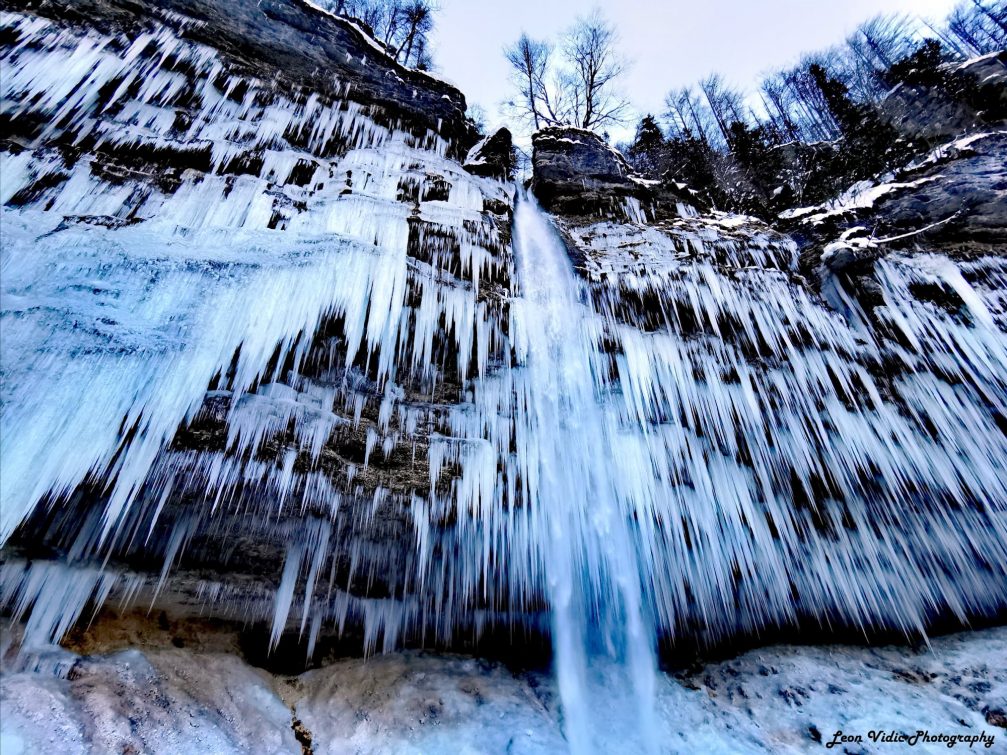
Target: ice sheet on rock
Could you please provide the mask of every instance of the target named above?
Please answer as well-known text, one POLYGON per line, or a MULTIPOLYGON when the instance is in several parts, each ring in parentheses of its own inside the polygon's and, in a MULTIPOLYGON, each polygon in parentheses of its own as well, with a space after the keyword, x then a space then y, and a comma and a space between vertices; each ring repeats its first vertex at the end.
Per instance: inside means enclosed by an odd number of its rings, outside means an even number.
POLYGON ((1004 338, 987 303, 996 286, 976 292, 950 260, 894 259, 878 269, 893 323, 915 346, 896 357, 907 367, 904 376, 895 378, 896 402, 890 405, 869 369, 884 347, 858 326, 823 308, 785 276, 793 252, 754 237, 742 245, 707 234, 685 235, 680 223, 671 239, 655 230, 603 224, 572 230, 582 249, 588 249, 587 271, 601 286, 599 298, 623 324, 609 324, 622 351, 616 360, 627 419, 648 430, 637 436, 656 476, 635 500, 638 520, 682 521, 685 530, 660 529, 647 558, 661 624, 690 609, 682 585, 708 607, 727 600, 757 625, 769 614, 809 608, 785 592, 814 595, 812 610, 867 623, 871 614, 909 630, 922 628, 931 601, 947 601, 957 613, 1004 600, 1000 587, 982 588, 985 557, 977 557, 976 538, 994 553, 1002 553, 1006 541, 1000 516, 1007 494, 1001 481, 1007 453, 995 419, 1004 403, 1004 381, 988 368, 1005 365, 1004 338), (812 491, 816 477, 836 479, 846 526, 815 537, 804 567, 791 559, 809 533, 822 528, 794 510, 789 489, 812 491), (915 300, 908 290, 910 282, 936 279, 958 287, 976 322, 962 322, 915 300), (623 309, 634 295, 658 297, 666 324, 644 334, 623 309), (757 593, 737 592, 717 573, 739 568, 760 584, 757 593), (990 519, 980 511, 933 512, 945 495, 963 503, 977 500, 991 507, 990 519), (925 489, 929 510, 901 511, 904 501, 925 489), (864 478, 880 472, 889 490, 863 492, 864 478), (752 364, 745 349, 760 350, 769 363, 752 364), (908 610, 890 613, 884 595, 901 602, 908 610), (674 333, 678 328, 700 331, 686 340, 674 333), (873 536, 870 531, 880 515, 887 525, 873 536), (887 515, 870 501, 888 498, 887 515), (939 534, 927 523, 932 515, 942 522, 939 534), (691 312, 695 320, 678 320, 681 311, 691 312), (951 582, 942 573, 947 567, 956 570, 951 582), (938 375, 959 376, 949 384, 938 375))
MULTIPOLYGON (((78 679, 69 681, 31 672, 9 673, 0 678, 0 700, 4 708, 0 736, 6 753, 118 751, 127 746, 146 752, 301 752, 292 732, 292 710, 318 755, 467 752, 543 755, 565 750, 555 682, 539 672, 514 672, 498 664, 466 657, 409 652, 368 659, 343 659, 288 680, 274 680, 235 657, 218 653, 149 649, 78 658, 78 679), (281 685, 289 710, 274 691, 281 685)), ((1002 710, 1007 703, 1007 681, 1001 660, 1007 649, 1003 630, 985 630, 935 639, 933 651, 913 652, 903 647, 781 646, 760 649, 686 673, 661 674, 656 688, 658 729, 663 749, 672 752, 735 752, 795 755, 819 753, 838 730, 866 738, 869 731, 916 733, 917 729, 987 738, 953 747, 997 753, 1005 733, 987 721, 983 712, 1002 710)), ((640 751, 639 737, 618 735, 634 714, 618 697, 610 696, 610 704, 597 713, 599 752, 640 751)), ((588 683, 605 688, 613 668, 600 665, 588 683)), ((947 743, 918 743, 914 750, 947 753, 947 743)))
POLYGON ((60 679, 29 673, 5 674, 0 683, 0 697, 4 710, 0 739, 5 755, 45 752, 78 753, 135 751, 168 755, 183 752, 298 754, 302 751, 291 727, 291 713, 276 692, 271 678, 234 656, 221 654, 197 654, 173 650, 144 653, 132 649, 105 656, 77 659, 73 680, 60 679))
MULTIPOLYGON (((257 149, 263 157, 259 175, 191 176, 169 194, 126 182, 113 186, 97 177, 86 156, 48 193, 45 211, 4 209, 5 427, 13 434, 15 453, 4 456, 2 540, 45 494, 64 494, 89 475, 102 476, 114 456, 116 482, 104 525, 107 534, 134 496, 158 452, 199 406, 208 382, 239 353, 235 398, 254 383, 277 345, 297 358, 324 315, 346 318, 349 362, 361 350, 376 354, 382 376, 390 374, 412 326, 425 335, 418 353, 426 356, 442 312, 459 340, 457 370, 464 376, 474 345, 481 370, 485 367, 491 334, 485 324, 471 326, 478 309, 471 293, 425 284, 419 308, 405 307, 410 207, 396 202, 398 182, 412 170, 434 167, 450 176, 456 206, 481 210, 481 194, 474 179, 439 157, 446 147, 434 137, 419 146, 414 137, 392 133, 362 115, 356 103, 324 105, 312 94, 302 104, 273 95, 257 97, 261 83, 231 77, 224 92, 217 88, 222 69, 212 49, 181 41, 167 29, 145 36, 120 54, 98 37, 62 30, 46 21, 5 13, 4 23, 20 32, 3 85, 5 108, 16 119, 29 107, 76 127, 79 140, 92 129, 101 148, 112 150, 173 150, 180 154, 207 152, 215 170, 257 149), (179 58, 205 74, 196 83, 202 110, 179 143, 170 102, 187 82, 179 72, 179 58), (316 164, 333 138, 349 143, 349 153, 314 172, 324 179, 308 191, 292 184, 277 190, 298 164, 316 164), (292 149, 283 140, 292 133, 307 134, 307 153, 292 149), (87 453, 70 453, 65 444, 87 434, 92 440, 87 453), (43 369, 60 354, 75 356, 63 371, 43 369), (105 102, 95 102, 97 91, 120 79, 105 102), (117 454, 124 430, 135 431, 135 440, 117 454), (240 83, 249 91, 238 101, 227 96, 240 83), (285 218, 287 234, 270 231, 279 216, 285 218), (308 206, 287 218, 285 208, 298 202, 308 206)), ((58 168, 55 152, 4 154, 4 200, 58 168)), ((493 243, 493 238, 470 238, 457 208, 437 212, 438 221, 456 230, 468 253, 466 272, 476 286, 493 262, 479 243, 493 243)), ((232 437, 257 441, 271 427, 264 419, 258 435, 232 426, 232 437)), ((306 433, 315 454, 326 433, 318 427, 306 433)))

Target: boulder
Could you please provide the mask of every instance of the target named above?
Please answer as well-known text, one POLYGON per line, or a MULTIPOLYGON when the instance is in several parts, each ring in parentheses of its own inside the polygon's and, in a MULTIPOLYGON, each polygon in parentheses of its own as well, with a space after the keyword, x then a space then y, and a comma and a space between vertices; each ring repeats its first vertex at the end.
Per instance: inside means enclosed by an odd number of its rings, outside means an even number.
POLYGON ((512 176, 515 160, 511 133, 506 127, 502 127, 492 134, 479 141, 468 153, 463 166, 466 171, 475 175, 503 180, 509 180, 512 176))
POLYGON ((661 216, 685 214, 684 206, 695 204, 695 197, 685 194, 685 187, 669 181, 647 179, 635 173, 624 157, 593 131, 570 126, 542 129, 533 135, 533 190, 541 205, 549 211, 560 215, 602 217, 641 222, 661 216))

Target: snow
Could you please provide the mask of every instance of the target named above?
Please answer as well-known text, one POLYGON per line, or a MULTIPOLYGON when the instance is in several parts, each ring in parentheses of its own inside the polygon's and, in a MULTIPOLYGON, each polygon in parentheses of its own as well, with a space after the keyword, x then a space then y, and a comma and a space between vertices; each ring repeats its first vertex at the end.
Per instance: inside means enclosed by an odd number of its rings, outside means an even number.
POLYGON ((753 217, 739 214, 731 214, 713 211, 706 217, 706 223, 728 229, 734 229, 743 227, 747 225, 760 224, 759 220, 753 217))
MULTIPOLYGON (((292 728, 295 716, 317 755, 353 752, 361 755, 467 753, 541 755, 566 751, 555 683, 542 671, 515 672, 497 663, 460 656, 407 652, 370 659, 343 659, 290 678, 271 677, 227 653, 152 648, 109 652, 77 658, 73 679, 10 669, 0 677, 0 698, 3 704, 0 737, 5 755, 33 752, 218 752, 301 753, 292 728)), ((913 651, 904 647, 780 646, 751 651, 731 660, 699 666, 694 671, 660 675, 656 688, 660 752, 800 754, 821 752, 838 732, 862 737, 866 751, 871 751, 869 732, 962 736, 957 748, 1000 753, 1007 733, 987 722, 984 713, 1007 707, 1007 677, 1001 660, 1007 655, 1007 633, 998 628, 934 639, 932 650, 913 651)), ((620 737, 626 716, 633 717, 630 703, 610 694, 609 703, 594 723, 597 752, 639 752, 639 736, 620 737)), ((597 668, 589 683, 602 689, 611 681, 612 667, 597 668)), ((913 752, 948 752, 948 743, 919 741, 913 752)), ((902 751, 895 745, 879 745, 879 750, 902 751)))
POLYGON ((966 151, 974 144, 990 137, 1007 134, 1007 131, 994 131, 990 132, 977 132, 951 141, 935 148, 925 157, 908 165, 906 170, 914 170, 930 164, 941 163, 945 158, 954 157, 958 153, 966 151))
POLYGON ((390 60, 394 60, 392 56, 389 52, 387 47, 374 38, 359 22, 351 18, 342 18, 346 23, 358 32, 367 44, 374 50, 378 52, 384 57, 390 60))
POLYGON ((661 180, 655 179, 648 179, 634 174, 627 177, 635 183, 648 188, 658 186, 662 183, 661 180))
POLYGON ((96 658, 81 657, 74 661, 72 678, 58 678, 34 672, 6 673, 0 677, 0 697, 4 711, 0 731, 4 755, 39 752, 83 753, 128 751, 172 755, 183 752, 244 753, 301 753, 291 727, 291 715, 267 675, 247 665, 236 656, 223 654, 195 654, 171 649, 145 653, 129 649, 96 658))
POLYGON ((959 70, 963 70, 973 66, 978 63, 989 60, 998 59, 1004 54, 1003 50, 999 50, 974 57, 966 60, 957 66, 959 70))
POLYGON ((933 182, 941 178, 940 173, 907 182, 898 182, 894 181, 876 184, 870 181, 858 182, 837 198, 823 205, 788 209, 779 214, 780 219, 790 219, 803 218, 802 222, 817 224, 830 217, 844 214, 853 210, 873 207, 876 202, 887 194, 897 190, 912 189, 933 182))
POLYGON ((486 136, 474 145, 468 152, 464 162, 466 164, 484 164, 485 160, 478 156, 492 136, 486 136))

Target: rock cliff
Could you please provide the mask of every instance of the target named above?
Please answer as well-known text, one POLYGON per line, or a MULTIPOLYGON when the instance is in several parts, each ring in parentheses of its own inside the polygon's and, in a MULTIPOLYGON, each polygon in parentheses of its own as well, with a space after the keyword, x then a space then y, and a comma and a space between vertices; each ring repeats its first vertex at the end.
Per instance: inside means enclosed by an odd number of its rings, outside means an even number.
MULTIPOLYGON (((814 621, 858 622, 849 611, 851 592, 832 598, 826 584, 841 569, 845 588, 864 597, 877 589, 903 608, 927 592, 936 600, 907 622, 921 626, 971 612, 1003 614, 1004 578, 995 577, 988 593, 966 577, 958 597, 945 602, 924 586, 940 573, 998 570, 984 553, 1001 553, 1005 542, 1002 518, 1007 493, 998 481, 1007 457, 1004 284, 1003 232, 1007 224, 1003 169, 1007 147, 1002 134, 981 132, 954 140, 880 184, 861 184, 828 206, 789 211, 775 228, 753 218, 705 211, 655 193, 597 138, 549 131, 535 138, 535 186, 553 209, 581 274, 589 281, 594 309, 610 318, 606 341, 626 399, 656 438, 664 434, 655 462, 669 465, 665 474, 676 483, 663 495, 664 532, 680 523, 682 544, 703 566, 681 580, 688 588, 660 601, 682 620, 690 604, 715 604, 720 587, 699 573, 720 559, 740 628, 759 625, 766 606, 779 600, 804 628, 814 621), (785 575, 775 587, 759 576, 771 562, 785 575), (877 557, 897 580, 878 582, 877 557), (972 477, 987 463, 991 488, 972 477), (727 551, 711 545, 719 540, 733 544, 727 551), (579 191, 589 199, 585 206, 575 203, 579 191), (640 210, 626 209, 638 197, 640 210)), ((680 573, 684 566, 659 560, 658 574, 680 573)), ((679 640, 697 627, 687 619, 673 631, 679 640)))

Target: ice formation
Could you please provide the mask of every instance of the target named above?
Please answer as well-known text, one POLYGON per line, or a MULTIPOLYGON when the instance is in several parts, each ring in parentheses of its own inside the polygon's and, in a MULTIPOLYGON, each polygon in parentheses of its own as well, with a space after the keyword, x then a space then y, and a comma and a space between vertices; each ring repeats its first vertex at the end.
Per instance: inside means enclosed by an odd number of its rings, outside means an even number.
MULTIPOLYGON (((70 679, 10 669, 0 680, 0 747, 6 755, 137 751, 157 755, 185 752, 301 754, 305 740, 316 755, 409 755, 417 753, 511 753, 515 755, 553 755, 564 750, 563 713, 555 681, 539 671, 519 672, 485 659, 410 651, 369 658, 343 658, 293 677, 276 677, 249 666, 227 649, 227 636, 188 640, 184 649, 149 644, 123 651, 112 642, 64 653, 75 669, 70 679)), ((933 649, 910 650, 904 647, 780 646, 757 649, 725 662, 705 664, 692 671, 660 675, 655 690, 656 722, 664 753, 743 753, 747 755, 820 755, 838 731, 862 737, 864 752, 1003 752, 1004 730, 997 725, 1007 707, 1007 632, 1001 628, 935 638, 933 649), (870 731, 917 736, 912 747, 869 740, 870 731), (961 736, 952 749, 937 737, 961 736), (915 733, 928 730, 930 742, 915 733)), ((600 662, 589 684, 607 697, 607 705, 593 713, 601 733, 595 741, 599 752, 641 752, 643 743, 636 732, 627 736, 623 722, 634 719, 632 703, 609 693, 620 672, 600 662)), ((135 616, 94 628, 93 637, 113 628, 157 642, 158 629, 139 625, 135 616)))
POLYGON ((301 635, 311 652, 320 634, 360 629, 369 652, 476 635, 490 628, 551 632, 572 745, 589 731, 588 654, 601 653, 620 659, 647 716, 657 642, 722 637, 800 623, 922 632, 939 615, 965 619, 1004 609, 1007 599, 1007 276, 998 257, 956 261, 937 255, 888 255, 875 266, 880 304, 870 312, 836 285, 825 302, 798 279, 795 245, 739 219, 686 212, 674 223, 656 223, 635 200, 625 208, 630 222, 562 226, 579 255, 577 273, 550 218, 508 184, 467 174, 457 160, 468 151, 437 130, 417 131, 356 97, 352 81, 328 83, 337 97, 256 77, 184 32, 192 20, 165 13, 133 35, 6 11, 3 27, 3 121, 12 133, 2 157, 2 521, 1 601, 27 625, 26 643, 49 644, 103 603, 179 606, 269 626, 270 644, 301 635))

